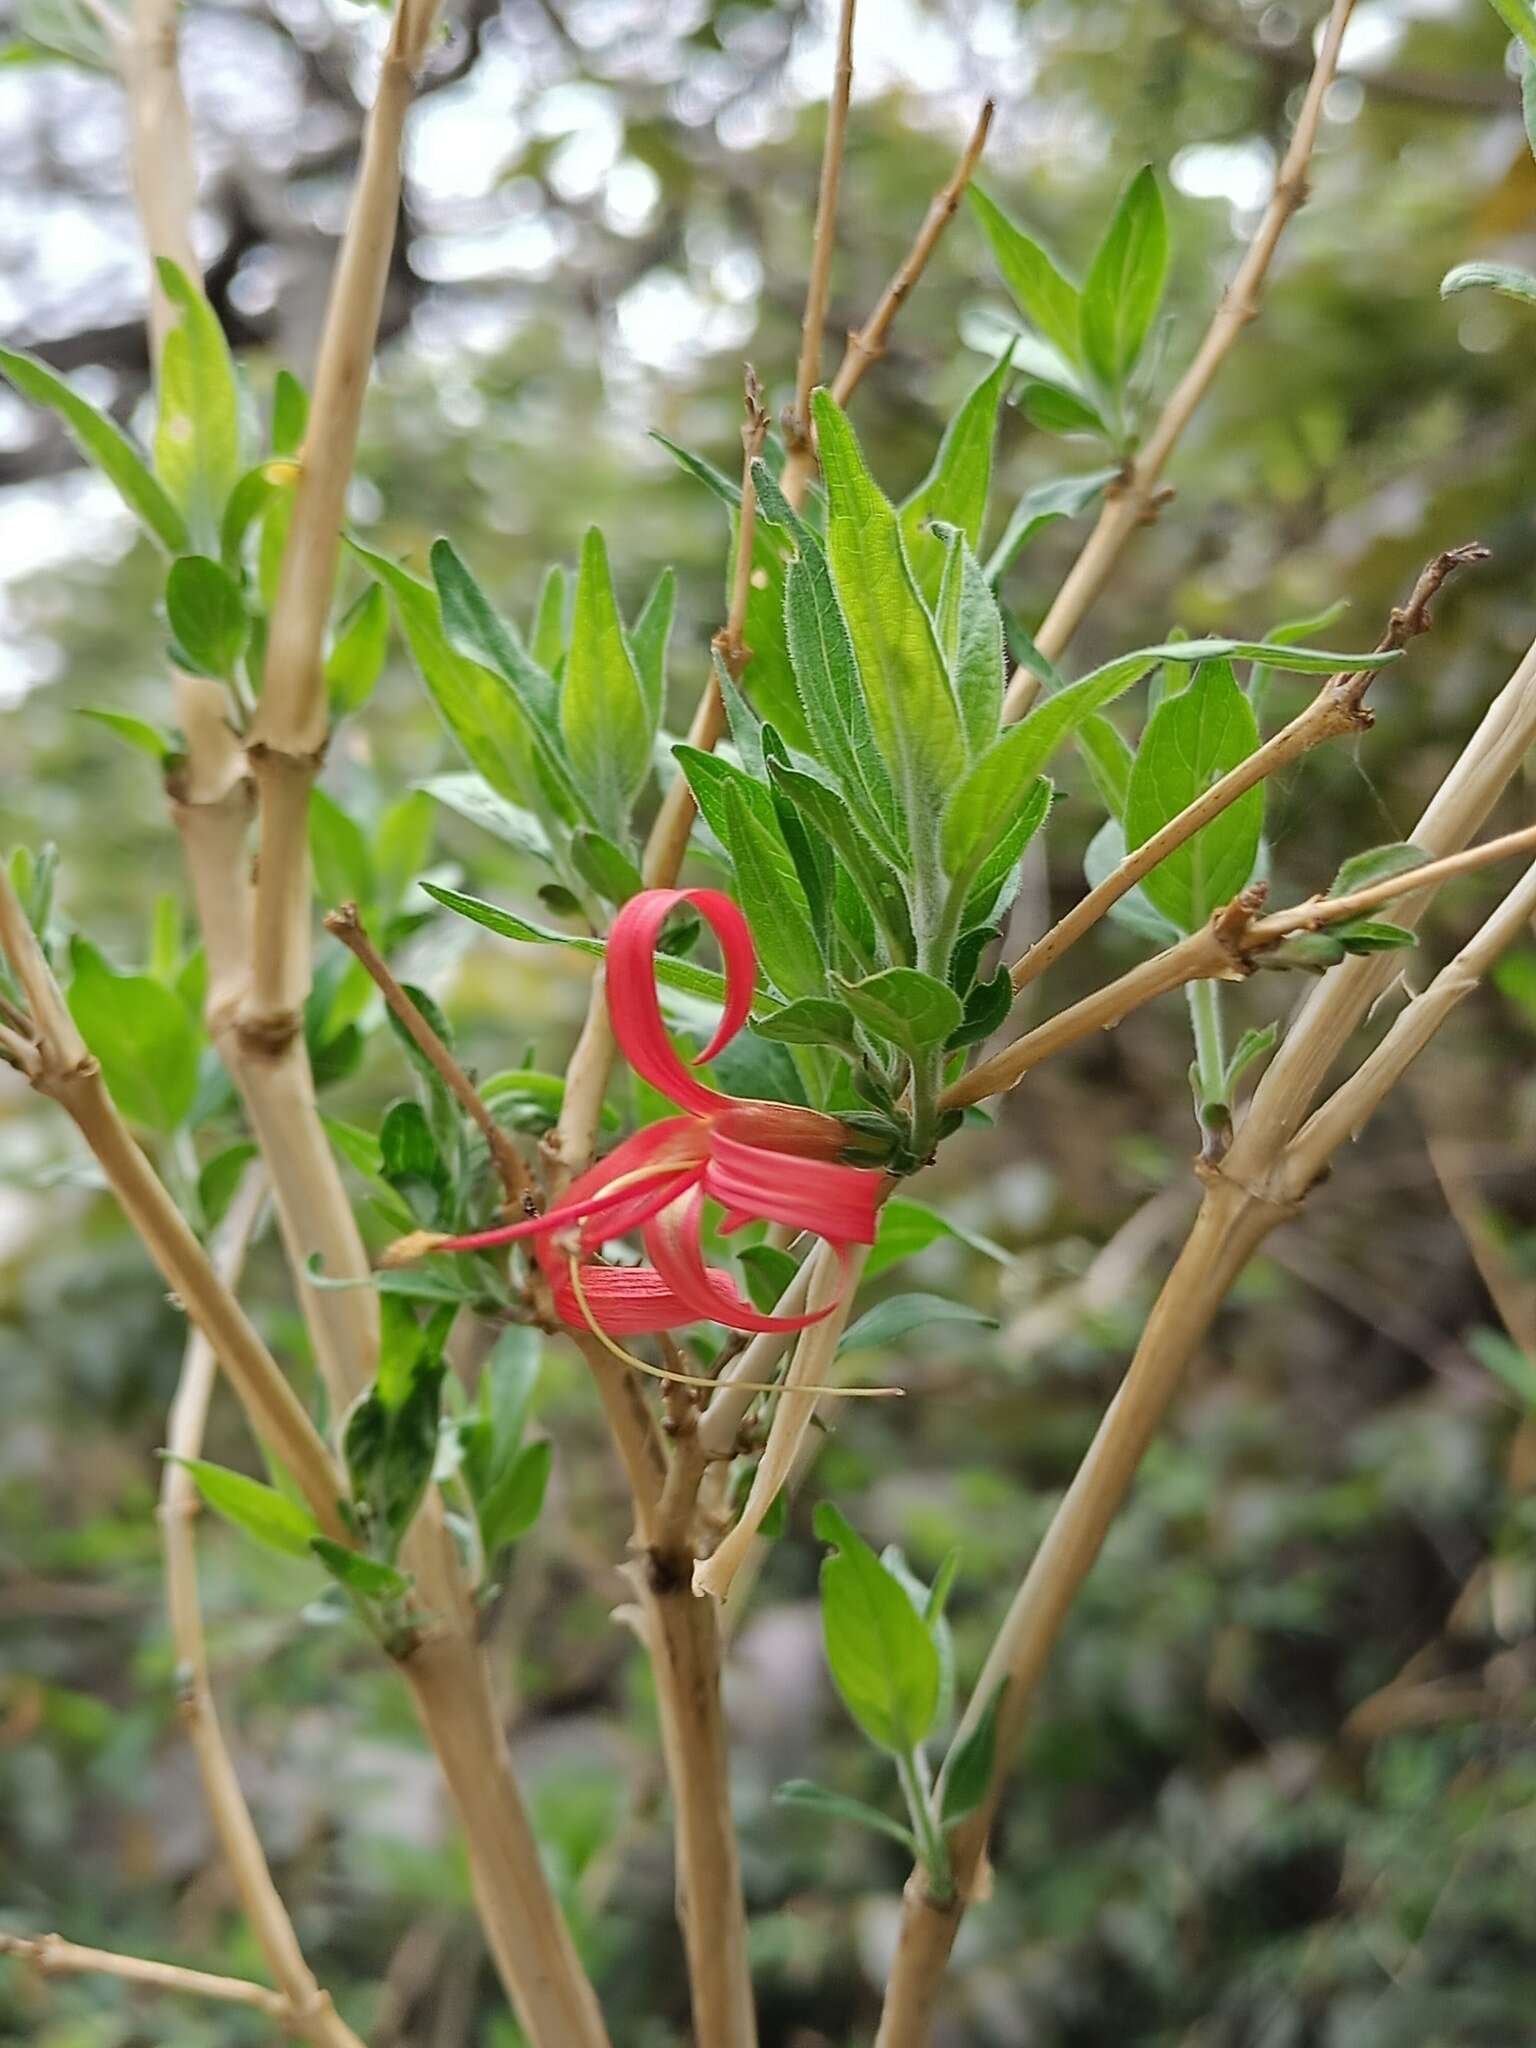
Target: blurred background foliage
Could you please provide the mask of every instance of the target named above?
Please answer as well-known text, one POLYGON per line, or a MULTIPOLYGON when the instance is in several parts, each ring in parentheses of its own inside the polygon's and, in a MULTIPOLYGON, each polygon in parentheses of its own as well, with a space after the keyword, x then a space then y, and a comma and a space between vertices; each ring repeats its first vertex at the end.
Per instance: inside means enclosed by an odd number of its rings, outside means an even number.
MULTIPOLYGON (((1180 2048, 1503 2048, 1530 2035, 1536 1511, 1506 1475, 1523 1373, 1425 1149, 1434 1132, 1507 1310, 1536 1300, 1535 952, 1467 1006, 1405 1091, 1239 1286, 1067 1632, 999 1833, 995 1898, 967 1924, 940 2038, 947 2048, 1152 2042, 1180 2048)), ((668 562, 681 578, 672 716, 684 722, 723 606, 720 510, 646 438, 653 428, 733 468, 743 356, 788 398, 831 50, 827 8, 778 0, 472 0, 442 43, 412 125, 402 239, 352 515, 373 546, 415 556, 443 529, 516 617, 593 519, 605 526, 626 611, 668 562)), ((1277 877, 1286 896, 1321 888, 1353 847, 1407 836, 1419 804, 1531 637, 1536 411, 1526 310, 1482 294, 1441 303, 1439 277, 1464 257, 1532 258, 1536 187, 1497 21, 1480 0, 1361 0, 1328 108, 1308 206, 1284 243, 1265 304, 1171 468, 1176 493, 1082 633, 1073 668, 1182 627, 1245 634, 1350 599, 1331 635, 1366 646, 1429 553, 1477 537, 1496 555, 1445 598, 1435 634, 1376 687, 1377 730, 1309 761, 1270 797, 1277 877)), ((952 1542, 964 1549, 952 1610, 966 1678, 1115 1385, 1193 1201, 1186 1014, 1173 1002, 1035 1077, 920 1190, 1014 1254, 1003 1269, 949 1240, 908 1271, 997 1310, 996 1337, 940 1332, 878 1364, 911 1391, 844 1417, 766 1570, 729 1673, 765 2048, 849 2048, 870 2038, 904 1868, 897 1848, 768 1803, 788 1775, 884 1796, 823 1678, 809 1509, 822 1492, 929 1573, 952 1542)), ((6 1924, 260 1975, 211 1846, 175 1709, 152 1504, 183 1327, 54 1119, 0 1077, 0 1839, 6 1924)), ((1263 199, 1307 65, 1315 7, 1281 0, 866 0, 833 302, 834 330, 868 311, 988 91, 1001 103, 982 182, 1080 266, 1124 178, 1145 160, 1165 174, 1175 237, 1169 364, 1184 361, 1263 199)), ((314 1621, 312 1575, 211 1527, 200 1545, 216 1669, 265 1841, 315 1964, 374 2048, 512 2048, 428 1759, 367 1643, 314 1621)), ((642 1664, 612 1614, 626 1523, 597 1418, 572 1361, 551 1351, 535 1417, 557 1446, 550 1502, 491 1621, 518 1763, 623 2048, 679 2048, 688 2038, 659 1768, 642 1664)), ((63 906, 120 965, 144 961, 154 900, 181 885, 152 765, 76 714, 90 704, 169 721, 152 560, 109 495, 10 397, 0 400, 0 792, 6 841, 61 845, 63 906)), ((257 391, 308 354, 381 36, 378 16, 328 0, 192 6, 185 58, 203 149, 209 282, 257 391)), ((4 325, 131 419, 144 391, 141 268, 110 81, 10 51, 0 73, 4 325)), ((886 489, 910 489, 1008 310, 977 227, 960 217, 854 407, 886 489)), ((484 1070, 560 1057, 585 998, 578 961, 471 939, 463 926, 424 931, 409 956, 484 1070)), ((0 2038, 67 2048, 257 2042, 247 2017, 9 1969, 0 1975, 0 2038)), ((338 737, 324 786, 365 822, 451 756, 398 652, 366 714, 338 737)), ((1097 811, 1080 770, 1067 768, 1048 850, 1020 899, 1021 937, 1071 898, 1097 811)), ((444 813, 431 857, 527 910, 535 877, 513 851, 444 813)), ((1004 414, 995 518, 1029 485, 1099 459, 1004 414)), ((1003 587, 1023 620, 1039 618, 1084 529, 1061 523, 1028 549, 1003 587)), ((398 1048, 384 1033, 330 1103, 364 1125, 403 1084, 398 1048)), ((304 1340, 266 1246, 246 1292, 301 1375, 304 1340)), ((1133 957, 1112 926, 1057 973, 1056 1001, 1133 957)), ((72 46, 81 25, 69 0, 18 0, 10 29, 72 46)), ((1488 895, 1480 882, 1447 892, 1425 950, 1439 957, 1488 895)), ((1292 983, 1259 976, 1232 1008, 1259 1023, 1296 999, 1292 983)), ((219 1406, 211 1454, 246 1461, 239 1420, 219 1406)))

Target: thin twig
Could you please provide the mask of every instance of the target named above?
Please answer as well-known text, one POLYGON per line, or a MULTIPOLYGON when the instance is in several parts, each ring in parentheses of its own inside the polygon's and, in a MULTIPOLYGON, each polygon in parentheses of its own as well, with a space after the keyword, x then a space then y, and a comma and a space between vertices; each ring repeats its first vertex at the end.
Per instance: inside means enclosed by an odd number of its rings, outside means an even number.
POLYGON ((284 1995, 259 1984, 130 1955, 77 1945, 54 1933, 32 1938, 0 1932, 0 1955, 10 1955, 30 1965, 44 1976, 94 1974, 108 1975, 141 1987, 207 1998, 258 2012, 295 2035, 304 2031, 303 2020, 284 1995))
MULTIPOLYGON (((1262 288, 1283 231, 1307 195, 1308 167, 1354 0, 1333 0, 1312 74, 1264 216, 1192 360, 1133 461, 1112 488, 1094 528, 1036 634, 1036 645, 1048 660, 1057 661, 1108 580, 1129 538, 1155 512, 1160 477, 1176 446, 1243 329, 1257 316, 1262 288)), ((1005 699, 1005 717, 1021 717, 1034 700, 1038 684, 1029 670, 1017 670, 1005 699)))
MULTIPOLYGON (((198 1766, 208 1812, 249 1924, 289 2010, 292 2028, 316 2048, 364 2048, 357 2035, 342 2021, 308 1965, 289 1914, 276 1887, 220 1725, 210 1679, 198 1587, 195 1530, 201 1500, 185 1461, 200 1457, 217 1362, 208 1340, 197 1330, 188 1342, 167 1431, 168 1456, 161 1485, 160 1515, 170 1627, 177 1660, 178 1707, 198 1766)), ((266 1196, 264 1175, 253 1166, 236 1192, 213 1255, 218 1278, 233 1292, 266 1196)))
POLYGON ((1198 931, 1045 1022, 969 1072, 943 1094, 943 1108, 963 1107, 1015 1085, 1034 1067, 1096 1031, 1114 1028, 1133 1010, 1163 994, 1196 980, 1241 978, 1264 953, 1292 937, 1351 922, 1397 898, 1437 886, 1536 847, 1535 825, 1410 869, 1340 897, 1318 897, 1262 918, 1256 914, 1263 885, 1245 892, 1198 931))
MULTIPOLYGON (((995 113, 995 102, 985 101, 969 140, 951 176, 935 196, 913 242, 862 328, 850 333, 842 360, 828 388, 838 404, 845 407, 868 369, 884 354, 886 337, 899 310, 919 280, 939 240, 955 214, 983 153, 995 113)), ((809 441, 790 450, 780 484, 791 504, 799 507, 815 469, 814 451, 809 441)))
POLYGON ((387 1006, 486 1141, 494 1167, 502 1183, 509 1207, 532 1213, 533 1185, 527 1166, 510 1137, 498 1123, 462 1066, 379 954, 361 920, 357 905, 349 901, 326 915, 324 927, 352 953, 379 990, 387 1006))
POLYGON ((836 237, 836 220, 853 72, 852 46, 856 0, 841 0, 836 67, 829 101, 795 395, 793 408, 785 424, 787 446, 792 453, 804 444, 810 433, 811 394, 818 382, 823 335, 836 237))
MULTIPOLYGON (((1328 739, 1364 732, 1374 721, 1363 699, 1376 671, 1343 671, 1328 678, 1311 704, 1236 767, 1229 771, 1138 847, 1134 849, 1009 969, 1015 992, 1021 991, 1049 968, 1154 868, 1247 792, 1328 739)), ((1420 574, 1407 606, 1394 609, 1376 652, 1398 650, 1431 627, 1430 602, 1457 568, 1488 559, 1489 549, 1471 543, 1437 555, 1420 574)))

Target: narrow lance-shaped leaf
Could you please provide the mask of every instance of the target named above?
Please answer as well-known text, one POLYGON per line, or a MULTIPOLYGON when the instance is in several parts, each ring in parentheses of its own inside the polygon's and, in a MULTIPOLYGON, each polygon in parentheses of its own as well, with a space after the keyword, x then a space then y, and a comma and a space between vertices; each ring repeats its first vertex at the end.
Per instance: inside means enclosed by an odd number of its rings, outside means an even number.
POLYGON ((675 607, 676 579, 673 571, 667 567, 658 577, 635 620, 630 633, 631 652, 646 695, 653 732, 659 726, 664 705, 666 660, 675 607))
POLYGON ((557 686, 527 652, 511 625, 501 616, 447 539, 434 541, 429 559, 440 602, 443 631, 458 650, 503 677, 533 722, 552 742, 558 736, 557 686))
POLYGON ((930 606, 935 602, 946 559, 945 543, 929 529, 934 521, 960 529, 972 550, 979 548, 989 497, 998 414, 1009 371, 1011 349, 968 395, 945 430, 930 471, 902 507, 900 517, 903 540, 920 589, 930 606))
POLYGON ((996 736, 1003 698, 1005 657, 1003 620, 991 588, 966 536, 954 527, 941 527, 937 532, 945 550, 945 564, 935 617, 941 644, 958 695, 968 742, 973 753, 982 751, 996 736))
POLYGON ((86 458, 107 477, 153 539, 174 554, 187 545, 186 519, 132 442, 109 416, 90 404, 44 364, 22 352, 0 349, 0 370, 21 395, 56 412, 86 458))
POLYGON ((848 627, 837 598, 827 560, 819 545, 809 544, 787 568, 785 586, 785 620, 787 645, 808 729, 819 760, 841 784, 847 800, 888 858, 900 857, 897 838, 899 814, 885 760, 877 746, 848 627))
POLYGON ((969 188, 968 199, 986 234, 1005 282, 1025 316, 1072 363, 1080 358, 1079 291, 1038 243, 1028 235, 975 183, 969 188))
POLYGON ((286 1555, 307 1558, 319 1528, 310 1512, 281 1492, 246 1475, 201 1459, 172 1458, 189 1474, 209 1507, 269 1548, 286 1555))
POLYGON ((184 512, 193 537, 215 549, 224 507, 240 473, 239 399, 232 358, 220 321, 200 288, 168 259, 160 258, 156 265, 161 286, 179 318, 165 337, 161 360, 154 464, 161 483, 184 512))
POLYGON ((907 566, 896 515, 869 476, 848 420, 827 393, 817 392, 814 403, 819 449, 829 499, 828 554, 841 606, 847 621, 875 737, 903 800, 920 867, 946 795, 966 766, 967 749, 958 706, 930 618, 907 566))
POLYGON ((1146 166, 1129 183, 1096 254, 1083 289, 1081 307, 1082 353, 1091 371, 1107 390, 1118 393, 1137 360, 1161 299, 1168 266, 1168 236, 1164 206, 1156 175, 1146 166))
POLYGON ((624 631, 613 590, 606 548, 596 527, 589 529, 584 542, 576 590, 571 643, 560 701, 560 723, 573 772, 602 829, 620 841, 626 833, 630 806, 649 774, 655 722, 624 631))

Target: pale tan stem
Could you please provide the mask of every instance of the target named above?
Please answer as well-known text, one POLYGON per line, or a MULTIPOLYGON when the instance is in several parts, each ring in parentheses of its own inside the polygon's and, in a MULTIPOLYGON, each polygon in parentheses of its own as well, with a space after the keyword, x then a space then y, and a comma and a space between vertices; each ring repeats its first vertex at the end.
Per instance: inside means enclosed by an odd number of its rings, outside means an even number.
MULTIPOLYGON (((307 1963, 290 1917, 275 1884, 219 1721, 209 1672, 198 1587, 195 1528, 201 1497, 184 1461, 200 1458, 217 1365, 213 1349, 200 1330, 189 1340, 167 1430, 168 1457, 162 1481, 159 1511, 171 1633, 176 1655, 178 1709, 197 1763, 207 1809, 247 1920, 292 2017, 292 2029, 317 2048, 364 2048, 358 2036, 341 2020, 307 1963)), ((233 1292, 266 1194, 263 1175, 252 1169, 236 1193, 213 1256, 220 1280, 233 1292)))
POLYGON ((675 1817, 677 1912, 687 1954, 694 2039, 704 2048, 755 2048, 757 2039, 737 1838, 729 1791, 729 1752, 720 1683, 722 1649, 720 1610, 715 1602, 696 1597, 689 1578, 690 1559, 684 1557, 680 1576, 655 1554, 625 1568, 638 1594, 640 1631, 654 1670, 658 1714, 675 1817))
MULTIPOLYGON (((1112 488, 1098 520, 1034 638, 1048 660, 1057 661, 1109 579, 1130 536, 1154 513, 1160 477, 1176 446, 1242 331, 1257 316, 1262 288, 1285 227, 1306 197, 1308 167, 1354 0, 1333 0, 1308 86, 1264 216, 1187 370, 1170 396, 1141 449, 1112 488)), ((1034 677, 1021 667, 1010 684, 1004 717, 1021 717, 1035 695, 1034 677)))
POLYGON ((54 1933, 32 1938, 0 1932, 0 1955, 9 1955, 31 1966, 44 1976, 93 1974, 106 1975, 142 1988, 207 1998, 260 2013, 291 2034, 303 2033, 301 2019, 284 1995, 256 1983, 115 1952, 77 1945, 54 1933))
POLYGON ((656 1520, 669 1469, 653 1411, 647 1402, 635 1373, 611 1354, 595 1337, 571 1331, 566 1332, 585 1359, 603 1406, 629 1487, 636 1518, 636 1539, 643 1547, 659 1541, 656 1520))
POLYGON ((910 1878, 876 2048, 927 2048, 946 1963, 967 1904, 984 1884, 985 1848, 993 1817, 1038 1682, 1071 1603, 1087 1576, 1189 1361, 1233 1280, 1278 1215, 1227 1185, 1212 1188, 1142 1334, 1133 1362, 1052 1522, 994 1642, 961 1729, 961 1740, 999 1690, 997 1764, 983 1807, 949 1835, 957 1894, 953 1901, 933 1901, 919 1871, 910 1878))
POLYGON ((822 1320, 800 1333, 779 1393, 768 1436, 747 1498, 736 1523, 711 1555, 694 1566, 694 1589, 722 1600, 728 1598, 735 1575, 749 1555, 759 1529, 788 1476, 801 1440, 812 1424, 820 1396, 803 1388, 824 1386, 833 1364, 868 1254, 868 1247, 854 1246, 846 1254, 846 1269, 836 1257, 821 1258, 809 1283, 807 1311, 826 1310, 822 1320))
POLYGON ((793 410, 785 430, 791 450, 802 445, 810 431, 812 391, 818 383, 823 335, 836 237, 836 220, 853 73, 852 46, 856 0, 841 0, 836 63, 827 120, 793 410))
MULTIPOLYGON (((757 1334, 722 1371, 699 1424, 698 1437, 701 1446, 710 1458, 728 1458, 735 1453, 742 1424, 758 1395, 757 1386, 771 1378, 781 1357, 794 1338, 788 1331, 770 1331, 757 1334)), ((837 1259, 831 1251, 819 1248, 808 1254, 774 1307, 776 1317, 795 1317, 804 1311, 812 1281, 837 1259)))
MULTIPOLYGON (((1368 730, 1374 717, 1363 701, 1373 671, 1345 671, 1328 678, 1311 705, 1132 851, 1013 965, 1009 972, 1016 993, 1033 982, 1159 864, 1248 791, 1323 742, 1368 730)), ((1421 572, 1407 606, 1395 609, 1376 652, 1399 649, 1431 626, 1429 604, 1455 569, 1486 559, 1489 550, 1474 544, 1441 553, 1421 572)))
MULTIPOLYGON (((191 236, 191 206, 196 180, 190 121, 178 74, 177 0, 134 0, 128 36, 117 51, 127 93, 131 130, 130 163, 135 200, 152 259, 170 259, 190 278, 200 274, 191 236)), ((152 357, 156 364, 172 314, 152 264, 150 278, 150 334, 152 357)))
POLYGON ((377 951, 361 920, 356 903, 346 903, 324 917, 325 928, 354 955, 379 990, 387 1006, 452 1095, 462 1110, 481 1132, 510 1205, 519 1205, 533 1196, 533 1184, 524 1161, 507 1133, 499 1126, 468 1075, 377 951))
POLYGON ((399 0, 365 137, 362 160, 323 326, 311 410, 267 643, 262 694, 250 736, 250 756, 260 796, 261 832, 251 985, 246 993, 243 1023, 270 1041, 292 1028, 309 985, 310 886, 307 838, 308 795, 326 741, 328 716, 323 666, 325 633, 333 597, 344 507, 397 226, 401 187, 401 140, 415 76, 435 14, 434 0, 399 0))

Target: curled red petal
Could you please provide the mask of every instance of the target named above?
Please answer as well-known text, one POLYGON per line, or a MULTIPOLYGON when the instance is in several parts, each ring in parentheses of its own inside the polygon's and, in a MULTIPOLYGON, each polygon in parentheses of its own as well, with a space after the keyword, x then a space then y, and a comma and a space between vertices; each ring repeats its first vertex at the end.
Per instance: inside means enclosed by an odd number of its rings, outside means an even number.
POLYGON ((885 1176, 879 1170, 859 1168, 743 1140, 734 1134, 734 1119, 722 1118, 713 1129, 702 1189, 734 1215, 744 1214, 812 1232, 834 1243, 874 1243, 885 1176))
MULTIPOLYGON (((581 1292, 592 1320, 611 1337, 650 1334, 681 1327, 698 1319, 675 1295, 655 1271, 647 1267, 626 1268, 584 1264, 580 1269, 581 1292)), ((588 1313, 584 1313, 571 1274, 569 1257, 542 1240, 537 1252, 548 1281, 556 1314, 565 1325, 578 1331, 590 1328, 588 1313)))
MULTIPOLYGON (((541 1236, 632 1208, 638 1195, 650 1192, 656 1183, 648 1177, 641 1186, 631 1183, 629 1176, 658 1169, 674 1158, 681 1171, 696 1171, 705 1147, 696 1119, 680 1117, 665 1119, 632 1135, 574 1182, 562 1201, 542 1214, 480 1232, 444 1240, 436 1248, 455 1251, 485 1249, 526 1238, 541 1236)), ((599 1237, 619 1235, 633 1224, 606 1227, 599 1237)))
POLYGON ((792 1317, 778 1317, 758 1311, 740 1293, 728 1276, 706 1265, 701 1241, 703 1191, 696 1187, 658 1213, 644 1228, 646 1250, 661 1280, 690 1311, 689 1320, 707 1319, 741 1331, 764 1332, 801 1330, 825 1318, 838 1301, 812 1312, 792 1317))
POLYGON ((706 1086, 675 1051, 661 1014, 655 970, 656 944, 668 914, 684 903, 698 910, 710 925, 720 945, 726 973, 726 1004, 719 1028, 699 1059, 711 1060, 745 1024, 750 1013, 757 966, 749 926, 737 906, 718 890, 643 890, 622 907, 610 931, 607 949, 607 992, 616 1036, 630 1067, 680 1106, 707 1117, 734 1100, 706 1086))

